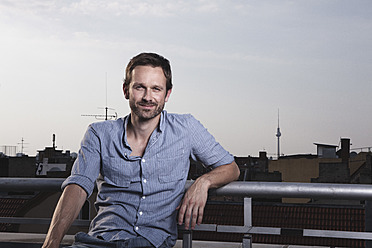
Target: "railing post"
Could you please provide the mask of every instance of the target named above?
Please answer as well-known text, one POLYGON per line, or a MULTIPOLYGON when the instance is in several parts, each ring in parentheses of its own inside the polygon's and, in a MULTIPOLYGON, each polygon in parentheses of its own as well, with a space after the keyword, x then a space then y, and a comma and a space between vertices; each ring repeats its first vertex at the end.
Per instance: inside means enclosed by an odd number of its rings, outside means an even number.
POLYGON ((252 227, 252 198, 248 197, 245 197, 244 200, 244 226, 247 227, 252 227))
POLYGON ((252 236, 247 234, 245 234, 243 238, 242 247, 243 248, 252 248, 252 236))
MULTIPOLYGON (((248 197, 245 197, 244 200, 244 227, 252 228, 252 198, 248 197)), ((242 247, 243 248, 252 248, 252 236, 248 234, 245 234, 243 238, 242 247)))
POLYGON ((190 230, 183 230, 183 238, 182 247, 185 248, 192 248, 192 231, 190 230))
MULTIPOLYGON (((365 231, 368 232, 372 232, 372 201, 370 200, 366 200, 365 203, 365 231)), ((372 248, 372 241, 370 240, 366 240, 365 243, 366 244, 365 247, 368 248, 372 248)))

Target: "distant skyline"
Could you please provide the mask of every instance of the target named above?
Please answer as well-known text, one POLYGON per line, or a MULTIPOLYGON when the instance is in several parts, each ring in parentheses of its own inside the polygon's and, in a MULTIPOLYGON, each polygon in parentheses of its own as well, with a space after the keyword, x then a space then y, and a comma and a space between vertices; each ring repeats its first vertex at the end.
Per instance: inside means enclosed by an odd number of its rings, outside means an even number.
POLYGON ((157 52, 170 60, 173 72, 174 90, 165 108, 168 112, 193 114, 215 137, 226 149, 236 156, 258 156, 259 151, 265 151, 271 156, 276 157, 277 146, 277 112, 280 108, 281 153, 286 155, 303 153, 316 153, 316 146, 312 143, 338 144, 341 137, 351 138, 351 149, 372 146, 372 100, 372 2, 368 0, 260 1, 195 0, 189 1, 138 1, 68 0, 64 1, 20 0, 16 1, 0 0, 0 107, 0 146, 18 146, 24 138, 26 153, 32 155, 48 146, 52 146, 52 135, 56 134, 56 148, 77 152, 84 133, 89 123, 96 121, 93 117, 83 117, 82 114, 103 114, 106 106, 106 73, 107 77, 107 105, 121 117, 129 113, 129 106, 122 93, 122 82, 125 67, 130 58, 143 51, 157 52))

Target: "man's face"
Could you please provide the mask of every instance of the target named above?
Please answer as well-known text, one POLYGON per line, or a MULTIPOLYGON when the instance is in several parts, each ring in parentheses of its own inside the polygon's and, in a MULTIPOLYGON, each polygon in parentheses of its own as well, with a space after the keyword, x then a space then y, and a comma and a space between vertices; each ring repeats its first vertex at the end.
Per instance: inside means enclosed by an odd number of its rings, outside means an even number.
POLYGON ((132 80, 129 85, 129 89, 124 89, 125 98, 129 99, 129 104, 133 114, 134 114, 142 120, 148 120, 153 118, 157 116, 161 113, 164 108, 165 102, 167 102, 172 90, 166 91, 166 79, 164 75, 163 71, 161 67, 142 66, 136 66, 132 72, 132 80))

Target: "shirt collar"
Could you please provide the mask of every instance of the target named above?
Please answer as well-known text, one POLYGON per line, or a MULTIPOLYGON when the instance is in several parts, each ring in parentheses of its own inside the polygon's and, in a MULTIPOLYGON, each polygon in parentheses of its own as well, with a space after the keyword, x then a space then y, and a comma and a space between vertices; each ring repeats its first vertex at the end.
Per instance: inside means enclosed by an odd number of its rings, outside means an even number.
POLYGON ((165 110, 163 110, 160 117, 159 125, 158 128, 159 126, 159 131, 162 132, 163 132, 165 125, 165 120, 167 113, 167 111, 165 110))
POLYGON ((128 121, 130 117, 130 114, 124 117, 124 123, 123 125, 124 131, 123 139, 123 143, 126 147, 130 147, 127 141, 127 127, 128 121))

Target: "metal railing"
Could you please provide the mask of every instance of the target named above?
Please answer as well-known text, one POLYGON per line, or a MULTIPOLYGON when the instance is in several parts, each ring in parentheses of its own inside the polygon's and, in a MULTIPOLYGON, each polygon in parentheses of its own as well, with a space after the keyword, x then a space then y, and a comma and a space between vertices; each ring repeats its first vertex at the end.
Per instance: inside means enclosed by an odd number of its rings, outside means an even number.
MULTIPOLYGON (((231 226, 212 224, 203 224, 198 226, 193 230, 200 231, 209 231, 231 233, 241 233, 245 235, 242 241, 242 248, 252 247, 251 234, 261 234, 280 235, 285 231, 292 231, 287 228, 265 227, 256 227, 252 226, 252 197, 269 198, 298 198, 358 200, 365 200, 366 222, 366 232, 356 232, 308 229, 301 229, 291 230, 302 236, 330 238, 355 239, 372 241, 372 230, 370 224, 372 221, 372 185, 350 184, 301 183, 271 182, 233 182, 218 189, 211 190, 209 194, 224 196, 237 196, 244 197, 244 226, 231 226)), ((64 179, 58 178, 0 178, 0 192, 19 191, 31 191, 58 192, 64 179)), ((1 217, 0 223, 35 223, 35 218, 9 218, 1 217)), ((185 230, 183 236, 183 248, 192 248, 192 231, 185 230)), ((82 226, 87 225, 88 221, 77 220, 73 225, 82 226)), ((40 221, 45 224, 50 223, 49 219, 41 219, 40 221)), ((187 181, 186 190, 192 183, 192 181, 187 181)), ((366 247, 369 247, 370 242, 366 242, 366 247)))

